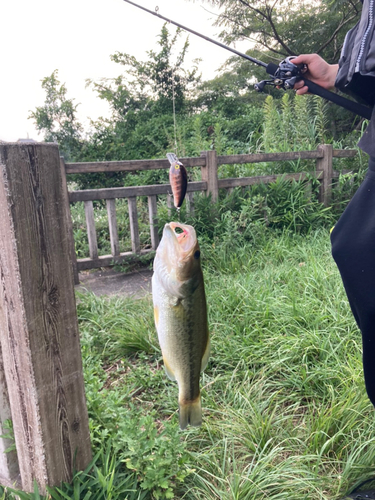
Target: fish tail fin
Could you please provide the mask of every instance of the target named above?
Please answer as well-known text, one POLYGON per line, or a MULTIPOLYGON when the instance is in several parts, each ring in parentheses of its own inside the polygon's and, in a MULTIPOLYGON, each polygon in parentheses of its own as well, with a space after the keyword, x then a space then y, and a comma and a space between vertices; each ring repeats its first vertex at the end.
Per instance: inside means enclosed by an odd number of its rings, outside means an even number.
POLYGON ((202 423, 201 397, 200 393, 195 400, 185 401, 179 403, 179 422, 181 430, 184 430, 188 424, 199 427, 202 423))

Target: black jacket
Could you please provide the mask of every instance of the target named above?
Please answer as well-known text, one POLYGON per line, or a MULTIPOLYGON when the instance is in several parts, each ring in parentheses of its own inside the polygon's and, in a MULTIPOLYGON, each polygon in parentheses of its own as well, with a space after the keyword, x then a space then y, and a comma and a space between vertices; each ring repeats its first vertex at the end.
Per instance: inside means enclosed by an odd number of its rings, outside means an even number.
MULTIPOLYGON (((344 43, 339 62, 339 69, 336 79, 335 86, 342 91, 351 93, 361 100, 374 107, 375 101, 375 0, 363 0, 363 5, 361 17, 359 21, 347 34, 344 43)), ((373 112, 371 121, 365 133, 359 142, 359 146, 372 157, 375 157, 375 113, 373 112)))
POLYGON ((335 85, 340 89, 344 90, 351 87, 353 78, 356 73, 363 76, 368 76, 375 77, 375 0, 364 0, 361 17, 359 21, 346 35, 339 63, 339 70, 336 79, 335 85))

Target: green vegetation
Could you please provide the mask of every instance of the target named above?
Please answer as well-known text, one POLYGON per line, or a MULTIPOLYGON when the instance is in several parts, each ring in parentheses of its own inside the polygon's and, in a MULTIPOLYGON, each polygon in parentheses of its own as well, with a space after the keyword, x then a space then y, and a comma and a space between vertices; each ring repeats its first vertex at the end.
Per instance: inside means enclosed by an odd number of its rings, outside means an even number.
MULTIPOLYGON (((42 86, 46 93, 45 103, 29 114, 37 129, 44 134, 47 141, 57 141, 66 161, 100 161, 163 158, 167 151, 175 150, 178 156, 197 156, 202 150, 215 149, 220 154, 226 154, 313 148, 322 142, 340 141, 342 147, 351 147, 355 140, 351 132, 361 125, 360 119, 332 104, 324 104, 322 99, 294 98, 294 93, 267 88, 266 94, 260 95, 253 88, 255 80, 267 78, 264 69, 237 57, 229 59, 213 80, 203 82, 199 73, 199 59, 187 67, 186 60, 189 44, 188 37, 166 24, 162 28, 153 50, 147 50, 145 60, 141 61, 130 54, 119 51, 110 57, 119 67, 119 76, 111 79, 105 78, 86 82, 99 98, 108 104, 109 117, 91 122, 90 129, 85 131, 77 117, 77 106, 68 95, 66 85, 59 82, 57 70, 42 80, 42 86)), ((249 38, 250 54, 264 61, 281 61, 285 56, 316 51, 330 62, 337 62, 347 27, 355 24, 360 10, 360 2, 345 0, 333 2, 324 1, 295 3, 287 0, 270 5, 266 3, 226 0, 206 0, 222 6, 222 12, 217 19, 217 25, 226 28, 219 36, 227 43, 249 38)), ((127 185, 134 180, 139 185, 166 181, 165 171, 150 171, 132 175, 121 173, 77 175, 73 178, 81 189, 127 185)))
MULTIPOLYGON (((298 200, 297 185, 288 190, 279 187, 267 218, 251 217, 259 211, 261 194, 247 198, 239 190, 207 211, 208 198, 201 197, 196 205, 195 223, 201 244, 212 340, 212 355, 208 366, 201 378, 204 424, 181 433, 178 426, 177 386, 166 378, 153 322, 151 296, 139 300, 97 297, 91 294, 79 294, 78 309, 87 400, 95 459, 86 471, 76 473, 72 484, 49 490, 49 499, 132 499, 260 500, 264 499, 307 500, 335 500, 358 482, 373 476, 374 462, 373 409, 365 393, 361 361, 361 339, 348 305, 339 274, 330 254, 329 229, 334 220, 333 214, 317 205, 309 212, 300 199, 299 209, 291 212, 281 200, 282 193, 289 192, 291 198, 298 200)), ((19 495, 26 500, 41 498, 39 493, 19 495)), ((9 490, 3 493, 4 500, 16 498, 9 490)))
MULTIPOLYGON (((373 476, 375 463, 374 411, 365 393, 361 361, 361 338, 348 305, 338 271, 330 255, 329 232, 363 177, 367 160, 360 154, 355 160, 335 160, 334 170, 352 169, 352 173, 341 175, 336 186, 332 207, 326 208, 316 201, 317 184, 312 177, 308 185, 282 179, 271 185, 259 185, 221 195, 217 205, 204 195, 195 196, 194 216, 181 209, 180 220, 195 226, 201 246, 212 339, 212 356, 201 380, 204 423, 200 429, 178 430, 177 386, 165 376, 153 321, 152 297, 137 300, 79 295, 78 307, 84 372, 94 458, 87 470, 75 472, 73 482, 48 491, 48 500, 157 500, 161 499, 216 500, 336 500, 361 481, 373 476)), ((57 71, 43 81, 47 102, 31 114, 38 128, 46 134, 46 140, 56 140, 67 161, 135 159, 162 157, 177 144, 178 156, 196 156, 203 150, 214 149, 220 154, 315 149, 319 143, 331 143, 337 148, 353 147, 359 136, 354 117, 312 96, 304 98, 272 90, 267 98, 249 91, 255 77, 266 77, 260 70, 233 57, 216 79, 201 83, 196 67, 190 70, 183 69, 188 42, 178 49, 179 32, 172 36, 164 25, 158 41, 158 51, 149 51, 145 62, 119 51, 111 58, 126 70, 117 79, 89 83, 97 94, 111 105, 111 120, 99 119, 85 136, 76 116, 76 107, 59 81, 57 71)), ((313 50, 336 61, 345 31, 358 15, 358 2, 322 2, 294 5, 287 1, 272 5, 229 0, 210 0, 224 7, 217 24, 226 28, 221 37, 226 42, 257 36, 257 43, 251 55, 267 60, 313 50)), ((72 178, 79 188, 130 185, 167 182, 167 171, 150 171, 137 174, 96 174, 72 178)), ((220 166, 220 178, 315 170, 315 162, 292 162, 220 166)), ((83 206, 79 202, 71 207, 78 258, 88 256, 83 206)), ((107 215, 104 203, 95 203, 99 254, 110 253, 107 215)), ((130 250, 127 202, 116 200, 121 251, 130 250)), ((142 248, 150 246, 146 200, 137 199, 142 248)), ((33 494, 0 490, 2 500, 36 500, 41 498, 36 486, 33 494)), ((165 222, 178 218, 176 212, 169 213, 164 199, 157 201, 160 232, 165 222)))

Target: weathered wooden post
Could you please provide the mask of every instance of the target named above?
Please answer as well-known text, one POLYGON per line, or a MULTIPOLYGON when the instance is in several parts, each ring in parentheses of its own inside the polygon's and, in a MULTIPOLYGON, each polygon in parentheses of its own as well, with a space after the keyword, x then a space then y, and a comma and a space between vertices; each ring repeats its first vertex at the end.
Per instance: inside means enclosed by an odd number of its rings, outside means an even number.
POLYGON ((319 201, 325 205, 326 207, 330 205, 332 194, 333 165, 332 163, 333 155, 333 147, 330 143, 326 145, 319 145, 317 149, 323 153, 323 157, 317 159, 316 168, 317 174, 322 173, 321 181, 319 191, 319 201))
POLYGON ((71 480, 74 466, 79 470, 86 467, 91 459, 91 451, 74 290, 71 251, 68 235, 65 196, 61 173, 58 147, 54 144, 0 144, 0 343, 2 354, 4 378, 0 376, 1 391, 8 398, 16 445, 22 489, 31 492, 35 480, 41 493, 45 493, 46 485, 56 485, 71 480))
POLYGON ((218 183, 217 164, 217 152, 214 150, 210 150, 201 152, 201 156, 206 156, 206 165, 201 168, 202 181, 207 181, 207 195, 211 194, 212 201, 217 203, 219 195, 218 183))

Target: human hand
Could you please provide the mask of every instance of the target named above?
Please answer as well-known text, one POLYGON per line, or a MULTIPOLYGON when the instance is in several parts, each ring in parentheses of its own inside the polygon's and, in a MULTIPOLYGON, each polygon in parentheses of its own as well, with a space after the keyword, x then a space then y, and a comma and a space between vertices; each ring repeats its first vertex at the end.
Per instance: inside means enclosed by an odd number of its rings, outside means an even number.
MULTIPOLYGON (((333 88, 338 70, 338 64, 331 65, 329 64, 317 54, 302 54, 292 59, 293 64, 299 65, 300 64, 307 64, 308 69, 304 75, 306 79, 315 83, 328 90, 333 88)), ((308 92, 308 87, 304 85, 304 81, 300 80, 295 84, 294 88, 299 96, 308 92)))

